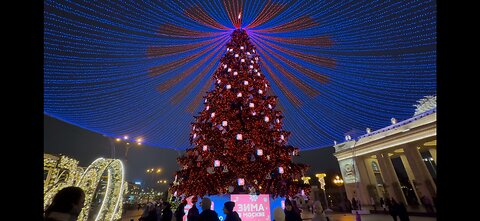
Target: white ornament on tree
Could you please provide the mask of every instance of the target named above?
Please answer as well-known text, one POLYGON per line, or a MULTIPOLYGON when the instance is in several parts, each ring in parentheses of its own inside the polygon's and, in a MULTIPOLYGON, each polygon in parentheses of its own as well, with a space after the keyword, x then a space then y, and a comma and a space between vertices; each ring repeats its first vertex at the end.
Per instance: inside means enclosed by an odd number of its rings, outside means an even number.
POLYGON ((269 122, 269 117, 267 116, 265 116, 264 119, 265 122, 269 122))
POLYGON ((253 69, 253 65, 250 65, 249 68, 252 69, 253 69))
POLYGON ((229 171, 226 165, 224 165, 223 170, 224 174, 225 173, 229 171))
POLYGON ((211 113, 211 118, 214 118, 215 116, 215 112, 211 113))
POLYGON ((267 174, 266 177, 267 180, 271 179, 271 175, 269 174, 267 174))
POLYGON ((245 48, 242 46, 239 48, 242 50, 245 48))
POLYGON ((279 167, 278 170, 279 173, 282 174, 284 173, 284 168, 283 167, 279 167))
POLYGON ((235 76, 239 75, 238 74, 238 72, 236 71, 232 74, 235 76))
POLYGON ((228 89, 231 89, 231 85, 227 84, 229 85, 226 85, 227 90, 228 89))
POLYGON ((224 127, 228 125, 228 122, 226 121, 222 121, 222 126, 224 126, 224 127))
POLYGON ((239 56, 239 54, 235 54, 235 58, 238 58, 239 56))
POLYGON ((248 85, 249 84, 248 81, 244 81, 244 85, 248 85))
POLYGON ((256 116, 256 112, 255 111, 251 114, 254 116, 256 116))
POLYGON ((244 178, 238 178, 237 183, 239 186, 243 186, 245 183, 244 178))
POLYGON ((229 68, 228 67, 227 72, 231 72, 231 68, 229 68))
POLYGON ((214 167, 219 167, 220 165, 220 161, 219 160, 215 160, 214 163, 214 167))
POLYGON ((249 103, 249 107, 252 108, 254 107, 254 103, 249 103))
POLYGON ((237 95, 237 97, 242 97, 242 93, 240 91, 237 95))
POLYGON ((207 145, 203 145, 203 151, 207 151, 208 150, 208 146, 207 145))
POLYGON ((242 134, 237 134, 236 137, 237 140, 242 140, 243 138, 242 134))
POLYGON ((257 154, 258 156, 262 156, 263 154, 263 150, 261 149, 257 149, 257 154))
POLYGON ((263 90, 259 89, 258 92, 259 94, 263 94, 263 90))

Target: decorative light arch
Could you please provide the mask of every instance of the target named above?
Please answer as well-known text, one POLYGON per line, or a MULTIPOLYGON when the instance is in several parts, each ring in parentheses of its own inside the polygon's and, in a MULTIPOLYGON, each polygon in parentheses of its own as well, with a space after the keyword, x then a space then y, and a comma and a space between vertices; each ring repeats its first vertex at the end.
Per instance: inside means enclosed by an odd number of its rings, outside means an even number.
POLYGON ((126 191, 124 168, 123 163, 117 159, 110 159, 98 158, 87 168, 76 185, 80 187, 84 190, 86 195, 85 200, 85 205, 78 219, 80 221, 85 221, 88 219, 91 209, 91 205, 98 185, 101 180, 103 174, 107 171, 107 186, 105 190, 105 194, 99 212, 95 216, 95 221, 102 220, 109 220, 111 221, 121 219, 122 206, 121 201, 122 203, 123 196, 126 191))

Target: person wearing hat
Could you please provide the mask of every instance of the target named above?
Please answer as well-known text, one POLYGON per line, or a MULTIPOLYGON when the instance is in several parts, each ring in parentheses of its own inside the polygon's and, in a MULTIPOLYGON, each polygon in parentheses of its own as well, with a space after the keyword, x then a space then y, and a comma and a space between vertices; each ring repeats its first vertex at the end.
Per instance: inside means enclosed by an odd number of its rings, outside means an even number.
POLYGON ((286 199, 285 204, 285 211, 284 209, 285 215, 285 221, 302 221, 302 219, 299 213, 296 212, 293 208, 292 201, 291 203, 290 199, 286 199))
POLYGON ((235 202, 229 201, 224 203, 224 207, 223 210, 226 215, 226 217, 225 221, 241 221, 241 219, 236 211, 233 211, 233 209, 235 206, 235 202))
POLYGON ((191 201, 192 202, 192 206, 189 210, 187 216, 188 221, 198 221, 199 219, 199 212, 197 206, 196 208, 196 203, 198 200, 197 196, 194 196, 191 201))
POLYGON ((205 197, 204 197, 201 202, 202 211, 200 215, 198 220, 201 221, 220 221, 218 215, 215 211, 210 209, 211 207, 211 201, 209 198, 205 197))

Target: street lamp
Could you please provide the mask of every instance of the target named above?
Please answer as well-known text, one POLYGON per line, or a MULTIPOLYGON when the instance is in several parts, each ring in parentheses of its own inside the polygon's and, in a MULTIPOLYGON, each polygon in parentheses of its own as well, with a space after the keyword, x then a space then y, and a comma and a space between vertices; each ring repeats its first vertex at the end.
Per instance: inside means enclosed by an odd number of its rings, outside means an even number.
POLYGON ((338 176, 337 175, 333 181, 335 185, 339 186, 339 187, 343 185, 344 182, 343 179, 342 179, 338 176))
POLYGON ((329 208, 328 201, 326 195, 325 184, 325 180, 326 174, 324 173, 320 173, 315 175, 317 177, 320 184, 320 188, 324 191, 324 195, 326 204, 326 207, 325 212, 331 212, 333 211, 329 208))
MULTIPOLYGON (((123 135, 123 140, 125 143, 125 149, 126 147, 125 154, 125 162, 129 161, 128 160, 128 152, 131 146, 130 143, 132 141, 129 141, 129 136, 125 135, 124 137, 123 135)), ((141 146, 142 142, 143 142, 143 138, 139 137, 135 139, 136 143, 137 146, 141 146)), ((122 139, 120 138, 115 138, 116 142, 118 143, 122 142, 122 139)))

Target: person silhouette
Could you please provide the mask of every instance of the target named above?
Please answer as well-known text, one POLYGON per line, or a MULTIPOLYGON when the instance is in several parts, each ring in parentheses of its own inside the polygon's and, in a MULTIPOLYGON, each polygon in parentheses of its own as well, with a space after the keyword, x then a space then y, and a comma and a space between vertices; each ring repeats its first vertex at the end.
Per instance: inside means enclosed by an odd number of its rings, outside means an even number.
POLYGON ((80 213, 84 206, 85 198, 85 194, 83 190, 79 187, 70 186, 62 189, 55 195, 50 206, 46 209, 44 221, 64 221, 77 220, 80 213))

